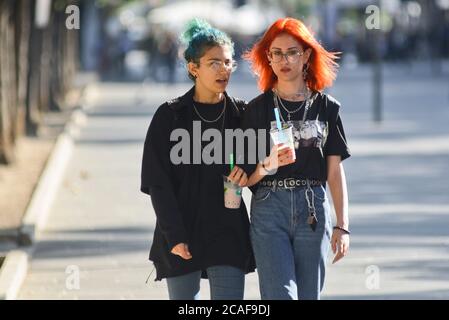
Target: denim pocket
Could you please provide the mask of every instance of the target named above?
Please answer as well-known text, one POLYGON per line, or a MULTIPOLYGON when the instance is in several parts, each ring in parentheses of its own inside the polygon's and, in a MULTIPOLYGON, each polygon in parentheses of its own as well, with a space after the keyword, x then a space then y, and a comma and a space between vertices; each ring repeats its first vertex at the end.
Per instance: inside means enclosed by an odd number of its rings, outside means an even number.
POLYGON ((259 187, 256 192, 253 196, 254 201, 257 202, 261 202, 269 198, 270 195, 272 191, 270 187, 259 187))
POLYGON ((319 186, 314 188, 313 189, 314 193, 314 197, 320 201, 325 201, 327 197, 325 189, 323 186, 319 186))

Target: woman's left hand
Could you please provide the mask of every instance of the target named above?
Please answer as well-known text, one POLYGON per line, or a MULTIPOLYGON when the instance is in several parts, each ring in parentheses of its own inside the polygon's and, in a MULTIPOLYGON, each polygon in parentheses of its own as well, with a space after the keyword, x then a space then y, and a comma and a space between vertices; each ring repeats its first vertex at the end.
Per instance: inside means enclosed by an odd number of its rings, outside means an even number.
POLYGON ((241 187, 245 187, 248 181, 248 179, 247 175, 241 167, 235 166, 227 178, 235 184, 239 185, 241 187))
POLYGON ((345 256, 347 255, 349 248, 350 241, 349 234, 344 233, 343 231, 338 229, 334 229, 333 232, 332 236, 331 241, 332 250, 335 255, 333 262, 332 261, 333 264, 337 262, 345 256))

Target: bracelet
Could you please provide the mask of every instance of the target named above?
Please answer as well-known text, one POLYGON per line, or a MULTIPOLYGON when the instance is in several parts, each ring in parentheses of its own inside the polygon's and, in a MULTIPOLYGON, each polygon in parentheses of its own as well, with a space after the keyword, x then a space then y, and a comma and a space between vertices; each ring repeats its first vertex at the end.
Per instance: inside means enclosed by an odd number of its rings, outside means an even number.
POLYGON ((262 167, 267 174, 270 174, 270 171, 266 169, 268 168, 265 167, 265 164, 262 160, 261 165, 262 163, 262 167))
POLYGON ((338 226, 334 226, 333 228, 334 230, 337 229, 342 231, 346 234, 350 235, 352 233, 348 230, 338 226))

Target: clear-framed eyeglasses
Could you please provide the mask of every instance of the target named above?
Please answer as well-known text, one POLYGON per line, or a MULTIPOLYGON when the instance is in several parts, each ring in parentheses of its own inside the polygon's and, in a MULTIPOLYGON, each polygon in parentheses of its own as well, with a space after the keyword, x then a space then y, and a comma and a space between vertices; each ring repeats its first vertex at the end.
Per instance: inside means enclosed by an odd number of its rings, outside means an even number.
POLYGON ((294 50, 289 50, 285 53, 284 53, 280 50, 272 50, 267 52, 269 58, 272 62, 277 63, 281 62, 284 58, 290 63, 294 63, 298 62, 300 56, 304 55, 304 51, 294 50))
POLYGON ((219 72, 223 67, 227 72, 231 72, 231 73, 236 71, 238 66, 237 62, 233 60, 229 60, 225 61, 214 60, 206 63, 206 66, 215 72, 219 72))

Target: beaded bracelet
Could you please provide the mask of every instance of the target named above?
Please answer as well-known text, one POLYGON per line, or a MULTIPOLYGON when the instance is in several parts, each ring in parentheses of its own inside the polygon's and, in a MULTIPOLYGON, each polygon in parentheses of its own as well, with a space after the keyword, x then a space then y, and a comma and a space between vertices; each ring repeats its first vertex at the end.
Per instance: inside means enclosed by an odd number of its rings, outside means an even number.
POLYGON ((338 226, 334 226, 333 229, 337 229, 342 231, 346 234, 350 235, 351 233, 350 231, 338 226))

